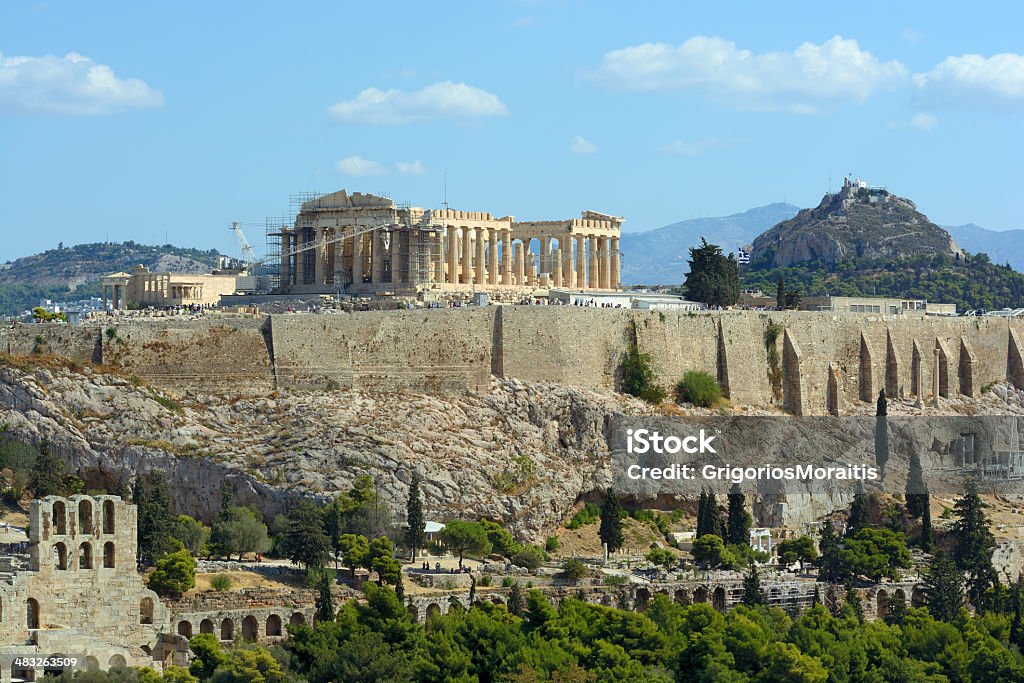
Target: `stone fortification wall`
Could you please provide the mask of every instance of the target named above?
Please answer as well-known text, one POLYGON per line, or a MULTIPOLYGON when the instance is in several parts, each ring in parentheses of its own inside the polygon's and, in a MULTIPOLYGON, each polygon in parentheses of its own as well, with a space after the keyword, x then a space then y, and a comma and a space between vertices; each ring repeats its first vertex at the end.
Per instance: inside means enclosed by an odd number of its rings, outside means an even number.
POLYGON ((16 355, 29 355, 35 353, 43 353, 61 356, 81 362, 101 362, 100 329, 94 326, 75 326, 62 323, 48 323, 46 324, 16 324, 11 327, 0 328, 0 352, 16 355))
POLYGON ((267 392, 275 387, 305 389, 347 388, 441 392, 485 389, 489 374, 596 388, 618 388, 618 366, 632 339, 650 356, 659 382, 670 388, 689 370, 703 370, 717 377, 731 400, 738 405, 779 405, 796 414, 845 413, 855 401, 872 401, 883 387, 891 395, 934 397, 977 396, 985 385, 1007 379, 1024 388, 1024 321, 995 318, 959 318, 790 312, 782 313, 731 312, 705 313, 543 306, 494 306, 313 315, 277 314, 261 320, 241 319, 123 323, 108 329, 44 325, 5 331, 0 342, 7 341, 16 352, 30 353, 41 335, 50 351, 85 361, 98 340, 102 345, 102 362, 170 391, 193 388, 267 392))
POLYGON ((275 372, 280 386, 292 388, 343 388, 431 391, 460 391, 486 388, 491 367, 493 308, 446 309, 366 312, 332 315, 277 315, 271 317, 270 325, 275 372))

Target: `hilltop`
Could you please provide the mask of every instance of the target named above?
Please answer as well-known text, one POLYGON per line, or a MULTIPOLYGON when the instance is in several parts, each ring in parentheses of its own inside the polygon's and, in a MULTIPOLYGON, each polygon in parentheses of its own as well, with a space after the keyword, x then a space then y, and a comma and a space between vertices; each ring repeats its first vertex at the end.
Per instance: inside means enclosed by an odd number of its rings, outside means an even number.
POLYGON ((625 284, 664 284, 681 282, 684 274, 688 269, 688 248, 700 245, 702 236, 720 245, 726 253, 748 244, 761 232, 780 222, 791 218, 799 211, 799 207, 785 203, 774 203, 723 217, 705 217, 680 221, 655 229, 638 233, 625 233, 621 234, 620 247, 623 254, 621 281, 625 284))
POLYGON ((926 255, 943 255, 962 260, 965 254, 948 232, 917 211, 914 202, 879 188, 869 188, 865 182, 846 179, 841 192, 827 194, 816 208, 802 210, 789 220, 782 221, 756 238, 753 243, 751 262, 754 267, 785 268, 801 262, 817 261, 832 264, 851 259, 898 259, 926 255))
POLYGON ((215 268, 221 255, 216 249, 206 251, 169 245, 144 245, 129 241, 122 243, 92 243, 58 248, 0 264, 0 315, 15 315, 36 305, 43 299, 89 298, 100 294, 99 281, 103 275, 118 271, 127 271, 139 264, 146 266, 151 270, 179 273, 203 273, 215 268))

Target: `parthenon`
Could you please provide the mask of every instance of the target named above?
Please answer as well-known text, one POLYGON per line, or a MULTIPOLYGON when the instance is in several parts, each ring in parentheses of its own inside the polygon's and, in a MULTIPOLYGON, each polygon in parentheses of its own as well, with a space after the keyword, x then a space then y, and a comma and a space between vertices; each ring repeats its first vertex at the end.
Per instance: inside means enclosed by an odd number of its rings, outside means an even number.
POLYGON ((283 226, 267 233, 272 245, 280 249, 277 292, 294 294, 331 293, 341 288, 354 293, 371 293, 384 289, 411 291, 427 288, 461 289, 556 287, 601 290, 618 290, 620 282, 619 236, 623 218, 587 210, 577 219, 517 223, 512 216, 496 218, 490 213, 446 209, 434 210, 396 204, 390 198, 342 190, 303 202, 293 226, 283 226))

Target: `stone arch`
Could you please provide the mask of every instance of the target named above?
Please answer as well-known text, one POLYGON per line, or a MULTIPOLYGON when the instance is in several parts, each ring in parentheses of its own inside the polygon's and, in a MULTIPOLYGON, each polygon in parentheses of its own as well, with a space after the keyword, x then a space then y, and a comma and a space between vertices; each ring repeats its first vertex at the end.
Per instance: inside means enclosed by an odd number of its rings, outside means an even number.
POLYGON ((726 608, 726 596, 725 589, 720 586, 715 588, 712 597, 712 604, 715 609, 721 612, 725 612, 726 608))
POLYGON ((114 543, 109 541, 104 544, 103 551, 103 568, 115 568, 115 548, 114 543))
POLYGON ((86 671, 98 671, 100 666, 98 658, 92 655, 88 655, 86 658, 86 671))
POLYGON ((883 588, 879 588, 876 593, 876 618, 883 619, 889 614, 888 603, 888 592, 883 588))
POLYGON ((115 511, 114 502, 111 500, 105 500, 103 503, 103 534, 115 534, 115 511))
POLYGON ((193 627, 191 621, 183 620, 178 623, 177 628, 177 633, 182 636, 186 638, 191 639, 193 632, 193 627))
POLYGON ((267 617, 265 628, 266 636, 282 636, 283 633, 282 628, 282 620, 280 616, 276 614, 272 614, 267 617))
POLYGON ((139 624, 153 624, 154 608, 154 603, 151 597, 145 597, 140 600, 140 611, 139 624))
POLYGON ((861 334, 860 340, 859 363, 858 385, 859 389, 859 397, 861 401, 870 402, 874 401, 873 378, 873 362, 871 349, 865 336, 861 334))
POLYGON ((436 603, 430 603, 426 609, 426 620, 428 621, 432 618, 441 615, 441 610, 440 606, 436 603))
POLYGON ((674 594, 674 598, 675 602, 681 605, 686 606, 691 604, 691 600, 689 592, 683 588, 678 588, 674 594))
POLYGON ((706 586, 700 586, 694 591, 693 598, 693 603, 707 603, 709 599, 710 593, 710 589, 706 586))
POLYGON ((966 338, 961 337, 960 342, 960 353, 958 373, 959 385, 959 390, 960 394, 972 397, 977 395, 975 380, 975 369, 977 366, 977 360, 972 348, 966 338))
MULTIPOLYGON (((49 666, 44 668, 44 678, 48 678, 58 676, 65 671, 62 667, 49 666)), ((63 653, 53 653, 48 656, 49 660, 62 659, 67 656, 63 653)))
POLYGON ((125 667, 127 664, 125 657, 119 654, 115 654, 110 657, 108 661, 108 667, 112 668, 115 667, 125 667))
POLYGON ((899 387, 899 377, 900 361, 890 332, 887 331, 886 352, 886 366, 885 389, 887 397, 892 398, 896 398, 900 396, 899 387))
POLYGON ((213 621, 207 618, 200 621, 200 633, 214 634, 215 630, 213 621))
POLYGON ((81 534, 93 534, 93 508, 91 500, 80 500, 78 506, 78 529, 81 534))
POLYGON ((841 409, 840 376, 840 371, 834 364, 830 363, 829 365, 826 392, 826 406, 828 414, 834 416, 839 416, 841 409))
POLYGON ((636 590, 634 605, 636 610, 643 611, 647 606, 651 598, 651 593, 646 587, 641 587, 636 590))
POLYGON ((306 623, 306 619, 305 615, 301 612, 294 612, 291 616, 289 622, 292 625, 303 625, 306 623))
POLYGON ((35 681, 35 669, 19 668, 12 666, 11 675, 13 680, 28 681, 35 681))
POLYGON ((466 607, 462 603, 457 596, 451 596, 447 604, 448 608, 446 613, 453 613, 460 614, 466 611, 466 607))
POLYGON ((902 608, 906 606, 906 594, 903 588, 899 588, 894 591, 893 595, 893 599, 896 605, 902 608))
POLYGON ((258 623, 256 619, 253 615, 248 615, 242 619, 242 637, 246 640, 255 641, 258 637, 258 623))
POLYGON ((417 623, 419 619, 419 611, 417 607, 413 604, 408 604, 406 610, 408 615, 412 623, 417 623))
POLYGON ((232 641, 234 638, 234 623, 231 618, 226 618, 222 620, 220 628, 220 641, 232 641))
POLYGON ((79 548, 79 569, 90 569, 94 568, 92 546, 89 542, 83 542, 79 548))
POLYGON ((926 605, 926 598, 923 590, 918 586, 913 586, 911 594, 911 605, 914 607, 922 607, 926 605))
POLYGON ((26 621, 28 629, 39 629, 41 621, 41 613, 39 604, 37 600, 33 598, 28 598, 26 602, 26 621))
POLYGON ((55 535, 67 535, 67 515, 65 503, 58 500, 53 503, 52 508, 52 528, 55 535))
POLYGON ((59 542, 53 545, 54 567, 59 570, 68 570, 68 554, 66 545, 62 542, 59 542))

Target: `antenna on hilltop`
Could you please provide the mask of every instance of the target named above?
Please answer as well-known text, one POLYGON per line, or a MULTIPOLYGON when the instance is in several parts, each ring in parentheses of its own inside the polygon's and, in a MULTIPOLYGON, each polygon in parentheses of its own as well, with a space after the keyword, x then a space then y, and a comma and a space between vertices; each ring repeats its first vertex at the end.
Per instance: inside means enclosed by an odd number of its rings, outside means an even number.
POLYGON ((447 173, 445 172, 443 176, 443 206, 447 211, 449 207, 447 200, 447 173))

